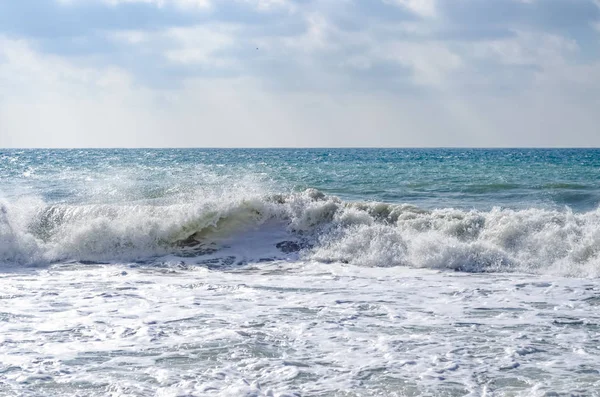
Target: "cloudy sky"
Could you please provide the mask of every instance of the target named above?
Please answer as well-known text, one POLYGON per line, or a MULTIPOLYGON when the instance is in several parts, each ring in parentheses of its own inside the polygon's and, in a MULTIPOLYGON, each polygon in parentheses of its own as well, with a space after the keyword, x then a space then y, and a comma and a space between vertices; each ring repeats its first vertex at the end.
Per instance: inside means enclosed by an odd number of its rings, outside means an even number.
POLYGON ((462 146, 506 147, 525 146, 600 146, 600 0, 0 0, 0 147, 229 147, 462 146))

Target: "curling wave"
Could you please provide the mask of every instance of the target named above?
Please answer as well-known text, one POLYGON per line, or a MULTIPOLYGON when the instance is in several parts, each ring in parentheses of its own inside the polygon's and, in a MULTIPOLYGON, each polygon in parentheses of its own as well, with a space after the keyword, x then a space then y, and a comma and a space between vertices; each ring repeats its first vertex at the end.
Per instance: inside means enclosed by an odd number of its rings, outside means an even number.
POLYGON ((231 199, 196 199, 168 205, 135 204, 111 205, 49 205, 40 200, 31 199, 0 203, 0 261, 4 264, 34 264, 70 261, 137 261, 168 256, 200 258, 220 256, 242 245, 245 261, 260 260, 295 259, 346 263, 362 266, 404 266, 477 272, 515 271, 537 273, 554 273, 573 276, 596 277, 600 275, 600 209, 584 213, 574 213, 567 208, 561 211, 540 209, 515 210, 495 208, 490 211, 465 211, 454 209, 425 210, 414 206, 371 202, 346 202, 313 189, 300 193, 273 195, 252 195, 231 199))

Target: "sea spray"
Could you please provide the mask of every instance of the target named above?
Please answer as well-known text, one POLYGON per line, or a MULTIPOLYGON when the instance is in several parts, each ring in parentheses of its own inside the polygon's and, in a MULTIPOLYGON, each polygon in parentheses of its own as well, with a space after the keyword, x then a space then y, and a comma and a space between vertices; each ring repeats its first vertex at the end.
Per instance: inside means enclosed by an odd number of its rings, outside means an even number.
MULTIPOLYGON (((600 210, 576 213, 567 208, 563 210, 533 209, 520 210, 495 208, 489 211, 472 210, 468 211, 449 208, 428 210, 411 205, 374 202, 348 202, 312 189, 300 193, 251 195, 219 200, 197 198, 193 200, 165 205, 133 204, 46 205, 38 200, 3 202, 0 222, 0 256, 5 263, 31 264, 64 261, 129 261, 155 259, 170 255, 195 258, 241 243, 265 228, 279 227, 276 234, 263 233, 246 261, 261 259, 284 239, 298 242, 298 258, 327 262, 340 262, 363 266, 403 266, 481 272, 517 271, 539 273, 556 272, 567 275, 597 276, 600 271, 600 210)), ((289 250, 279 255, 270 255, 271 260, 286 259, 289 250)))

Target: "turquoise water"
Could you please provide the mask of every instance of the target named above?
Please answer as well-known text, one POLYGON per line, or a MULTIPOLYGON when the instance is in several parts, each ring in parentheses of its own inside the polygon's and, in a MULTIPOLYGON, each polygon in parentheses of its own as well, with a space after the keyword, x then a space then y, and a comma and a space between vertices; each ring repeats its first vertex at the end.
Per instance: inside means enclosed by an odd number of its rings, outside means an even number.
POLYGON ((495 206, 514 208, 560 208, 567 205, 575 211, 588 211, 596 208, 600 202, 600 150, 596 149, 285 149, 221 149, 85 150, 0 150, 0 176, 3 196, 36 195, 51 203, 70 202, 136 200, 151 198, 251 179, 265 190, 282 192, 299 191, 311 188, 349 200, 367 200, 394 203, 410 203, 425 208, 490 209, 495 206))
POLYGON ((335 396, 512 396, 599 396, 600 264, 600 150, 293 149, 287 150, 4 150, 0 151, 0 396, 244 396, 248 397, 335 396))
POLYGON ((10 264, 62 263, 66 261, 107 262, 162 261, 170 255, 202 262, 226 259, 225 264, 293 258, 371 266, 400 266, 457 269, 471 271, 554 271, 569 275, 600 275, 600 237, 597 233, 600 222, 600 150, 499 149, 495 150, 446 149, 227 149, 75 150, 5 150, 0 153, 1 204, 0 229, 0 260, 10 264), (238 245, 251 240, 253 251, 238 245), (218 251, 219 258, 209 256, 218 251))

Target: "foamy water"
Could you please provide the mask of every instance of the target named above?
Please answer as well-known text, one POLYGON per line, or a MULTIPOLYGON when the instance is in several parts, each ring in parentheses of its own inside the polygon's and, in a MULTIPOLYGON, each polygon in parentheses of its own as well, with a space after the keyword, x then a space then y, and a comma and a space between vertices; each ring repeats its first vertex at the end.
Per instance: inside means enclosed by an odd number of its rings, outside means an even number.
POLYGON ((600 376, 598 369, 600 325, 600 285, 597 281, 521 275, 479 275, 396 268, 366 268, 353 265, 275 262, 222 271, 173 263, 163 266, 63 265, 41 270, 7 272, 0 276, 2 310, 0 314, 1 378, 0 395, 124 396, 159 395, 287 396, 306 395, 357 396, 362 395, 411 396, 417 395, 502 396, 598 395, 600 376))
POLYGON ((24 200, 4 203, 0 208, 0 259, 8 264, 35 265, 62 262, 163 262, 173 255, 191 265, 224 260, 238 265, 267 260, 294 259, 311 260, 327 263, 338 262, 370 267, 400 266, 480 272, 521 272, 586 277, 597 277, 600 272, 600 210, 576 213, 569 209, 557 210, 532 208, 525 210, 495 208, 489 211, 446 209, 427 210, 410 205, 369 202, 346 202, 313 189, 304 192, 282 195, 255 195, 204 199, 197 198, 168 205, 124 204, 49 205, 41 201, 24 200))
POLYGON ((0 396, 600 396, 600 150, 295 150, 64 150, 0 151, 0 396))

